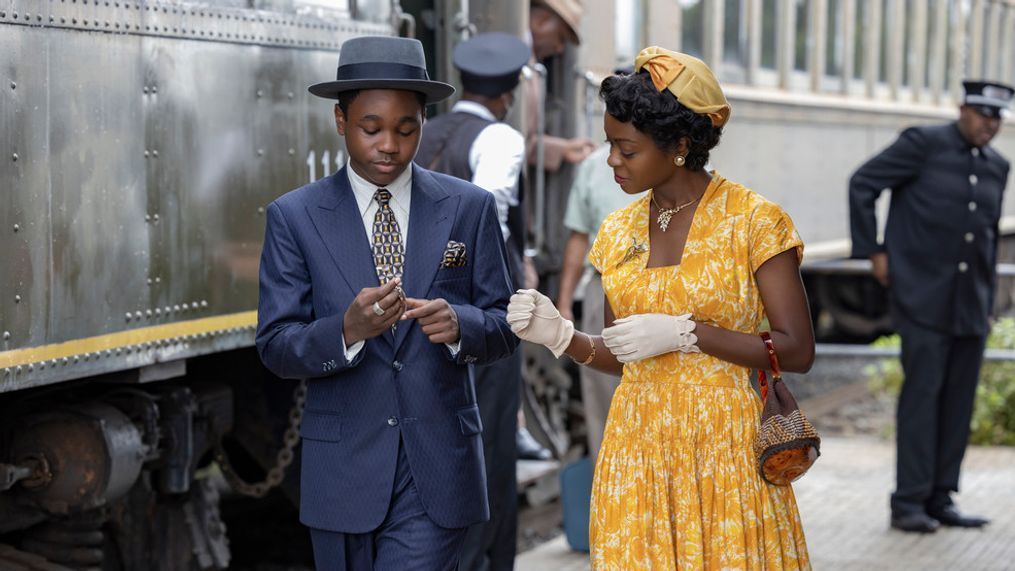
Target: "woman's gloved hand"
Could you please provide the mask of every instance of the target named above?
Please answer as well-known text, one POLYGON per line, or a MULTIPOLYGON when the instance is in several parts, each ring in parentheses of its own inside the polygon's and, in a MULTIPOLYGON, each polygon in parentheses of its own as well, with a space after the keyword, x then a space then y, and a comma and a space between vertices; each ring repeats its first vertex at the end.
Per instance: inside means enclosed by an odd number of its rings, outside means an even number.
POLYGON ((616 320, 613 326, 604 329, 602 335, 604 342, 613 355, 622 363, 637 361, 674 351, 687 352, 701 352, 696 345, 697 339, 693 332, 696 324, 691 318, 691 314, 676 316, 665 314, 638 314, 616 320))
POLYGON ((570 320, 564 319, 548 297, 533 289, 520 290, 511 297, 506 318, 511 330, 522 340, 544 345, 551 350, 556 357, 560 357, 569 344, 574 334, 574 326, 570 320))

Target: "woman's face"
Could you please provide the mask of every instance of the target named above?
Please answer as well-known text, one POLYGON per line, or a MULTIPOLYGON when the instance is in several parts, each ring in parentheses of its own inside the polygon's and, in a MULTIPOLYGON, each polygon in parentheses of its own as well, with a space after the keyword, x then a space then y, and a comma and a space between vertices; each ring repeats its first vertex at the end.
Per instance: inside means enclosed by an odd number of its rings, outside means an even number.
POLYGON ((677 168, 673 162, 676 153, 662 151, 650 137, 635 128, 631 122, 621 122, 607 113, 604 116, 604 124, 610 151, 607 162, 613 170, 617 184, 628 194, 636 194, 651 188, 658 187, 673 176, 677 168))

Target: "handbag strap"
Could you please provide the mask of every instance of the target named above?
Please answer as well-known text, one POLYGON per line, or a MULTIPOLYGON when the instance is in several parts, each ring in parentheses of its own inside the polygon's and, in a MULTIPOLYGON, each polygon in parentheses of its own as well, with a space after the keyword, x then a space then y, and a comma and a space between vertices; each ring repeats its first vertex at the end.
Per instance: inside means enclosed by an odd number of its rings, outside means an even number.
MULTIPOLYGON (((770 364, 770 368, 773 378, 773 382, 781 380, 781 370, 777 354, 769 331, 762 331, 759 334, 765 344, 770 364)), ((759 373, 759 386, 761 394, 761 398, 763 402, 766 400, 769 388, 765 372, 762 369, 759 373)))

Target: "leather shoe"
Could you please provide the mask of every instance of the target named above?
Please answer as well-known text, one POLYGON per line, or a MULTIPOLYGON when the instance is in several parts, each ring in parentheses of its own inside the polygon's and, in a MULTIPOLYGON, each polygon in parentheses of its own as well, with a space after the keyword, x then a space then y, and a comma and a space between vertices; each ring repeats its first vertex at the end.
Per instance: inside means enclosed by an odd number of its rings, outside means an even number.
POLYGON ((977 528, 982 527, 988 524, 990 520, 979 516, 961 514, 954 506, 948 506, 938 510, 932 511, 928 510, 928 515, 936 520, 945 526, 968 528, 977 528))
POLYGON ((516 435, 516 442, 518 458, 526 460, 550 460, 552 457, 552 452, 542 446, 531 434, 525 427, 520 427, 516 435))
POLYGON ((916 512, 902 515, 893 515, 891 519, 891 527, 905 532, 928 533, 934 533, 940 526, 939 522, 923 512, 916 512))

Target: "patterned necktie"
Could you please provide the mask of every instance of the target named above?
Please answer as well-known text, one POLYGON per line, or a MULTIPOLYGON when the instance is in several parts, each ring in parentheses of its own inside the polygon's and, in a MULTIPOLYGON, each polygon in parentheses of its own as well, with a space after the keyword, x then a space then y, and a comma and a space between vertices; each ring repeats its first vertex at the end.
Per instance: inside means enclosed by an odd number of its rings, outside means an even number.
POLYGON ((379 206, 374 218, 373 229, 373 252, 379 283, 384 284, 394 278, 402 276, 403 270, 404 250, 400 230, 393 211, 390 206, 391 193, 386 188, 379 188, 373 196, 379 206))

